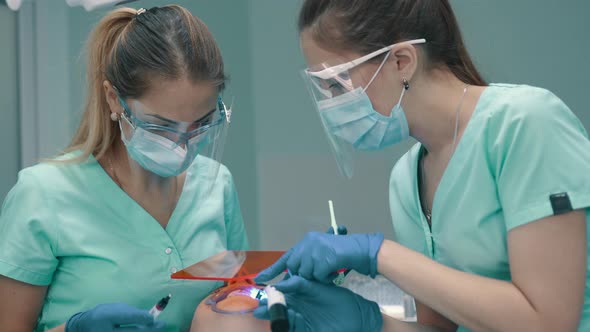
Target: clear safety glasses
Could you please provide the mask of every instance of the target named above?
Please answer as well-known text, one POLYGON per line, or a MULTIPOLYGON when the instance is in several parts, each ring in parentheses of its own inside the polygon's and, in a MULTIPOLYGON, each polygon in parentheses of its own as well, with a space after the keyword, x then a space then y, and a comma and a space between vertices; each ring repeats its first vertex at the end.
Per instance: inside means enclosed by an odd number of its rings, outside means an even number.
POLYGON ((198 177, 199 185, 195 190, 195 203, 201 203, 206 202, 213 188, 219 187, 217 176, 220 168, 223 151, 231 118, 232 110, 225 105, 220 96, 217 99, 215 108, 206 113, 199 119, 193 122, 184 122, 174 121, 163 117, 157 112, 148 108, 138 100, 130 98, 126 100, 120 97, 118 98, 124 110, 119 122, 122 138, 127 145, 132 144, 134 149, 142 149, 145 158, 151 158, 150 162, 156 162, 162 167, 180 158, 190 165, 186 168, 187 176, 198 177), (160 155, 165 152, 165 156, 160 155))
POLYGON ((365 97, 364 92, 378 74, 390 55, 390 51, 400 45, 412 45, 425 43, 426 39, 416 39, 393 44, 385 47, 351 61, 343 62, 337 59, 319 64, 313 65, 302 71, 302 76, 310 94, 320 118, 339 168, 341 174, 350 179, 353 174, 353 163, 355 150, 351 144, 333 133, 340 130, 334 127, 334 123, 345 124, 355 121, 359 121, 359 113, 355 106, 365 97), (386 53, 385 57, 366 86, 361 86, 362 79, 355 77, 352 69, 386 53), (350 110, 350 112, 338 112, 339 119, 334 119, 332 114, 324 113, 336 107, 350 110))
POLYGON ((119 96, 119 100, 124 109, 123 118, 128 124, 134 128, 139 127, 149 132, 165 138, 178 145, 185 144, 192 139, 217 126, 229 124, 231 117, 231 110, 227 108, 220 97, 218 97, 216 108, 212 110, 201 118, 193 122, 180 122, 171 120, 160 116, 155 113, 149 111, 142 103, 137 100, 133 100, 131 108, 124 99, 119 96))

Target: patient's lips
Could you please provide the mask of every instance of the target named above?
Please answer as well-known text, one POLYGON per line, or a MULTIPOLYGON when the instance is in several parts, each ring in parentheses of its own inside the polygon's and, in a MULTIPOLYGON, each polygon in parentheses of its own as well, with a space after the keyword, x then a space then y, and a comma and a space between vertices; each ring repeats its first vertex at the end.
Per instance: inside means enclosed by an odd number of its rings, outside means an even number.
POLYGON ((270 325, 268 321, 256 319, 251 312, 258 307, 259 298, 265 298, 266 294, 259 286, 255 286, 250 283, 240 282, 239 283, 220 288, 209 297, 203 300, 199 305, 195 313, 191 327, 191 332, 226 332, 230 331, 251 332, 271 332, 270 325))
POLYGON ((259 300, 266 297, 264 290, 259 286, 254 285, 253 282, 247 281, 239 281, 220 288, 214 292, 211 297, 206 300, 206 303, 211 306, 212 310, 218 313, 225 314, 246 314, 251 312, 258 307, 259 300))
POLYGON ((233 295, 231 294, 223 300, 217 303, 217 308, 226 311, 233 312, 237 312, 247 310, 252 310, 258 308, 258 300, 254 299, 249 296, 241 294, 237 294, 233 295))

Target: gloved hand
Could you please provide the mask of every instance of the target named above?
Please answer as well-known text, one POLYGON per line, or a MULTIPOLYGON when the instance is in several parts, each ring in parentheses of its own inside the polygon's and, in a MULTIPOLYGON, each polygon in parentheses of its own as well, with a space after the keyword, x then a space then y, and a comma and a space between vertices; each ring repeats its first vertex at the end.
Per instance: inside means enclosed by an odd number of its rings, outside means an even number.
POLYGON ((159 321, 155 321, 148 311, 135 308, 123 303, 115 303, 113 304, 101 304, 87 311, 78 313, 68 319, 65 326, 65 332, 98 332, 125 331, 160 332, 164 331, 165 323, 159 321))
MULTIPOLYGON (((334 284, 340 286, 344 281, 346 276, 350 273, 351 269, 346 269, 340 273, 338 273, 336 277, 333 280, 334 284)), ((337 225, 337 235, 347 235, 348 233, 346 226, 341 225, 337 225)), ((334 234, 334 229, 331 225, 326 233, 329 234, 334 234)))
MULTIPOLYGON (((347 235, 348 233, 347 227, 342 225, 338 225, 337 234, 340 235, 347 235)), ((326 233, 329 234, 334 234, 334 230, 332 226, 330 226, 327 231, 326 233)))
MULTIPOLYGON (((383 319, 378 305, 374 302, 369 301, 347 289, 332 285, 325 285, 315 282, 306 280, 298 276, 293 276, 276 284, 274 287, 285 295, 287 305, 290 328, 290 332, 305 332, 318 331, 327 332, 334 331, 343 332, 352 331, 356 332, 361 331, 366 332, 381 331, 383 324, 383 319)), ((257 319, 270 320, 266 299, 260 301, 259 306, 253 313, 257 319)))
POLYGON ((360 273, 374 277, 377 273, 377 255, 384 239, 383 233, 371 234, 335 235, 311 232, 307 234, 304 239, 284 254, 279 260, 259 274, 254 280, 258 283, 262 283, 272 279, 287 269, 293 274, 309 280, 314 280, 328 284, 337 276, 336 272, 341 269, 353 269, 360 273))

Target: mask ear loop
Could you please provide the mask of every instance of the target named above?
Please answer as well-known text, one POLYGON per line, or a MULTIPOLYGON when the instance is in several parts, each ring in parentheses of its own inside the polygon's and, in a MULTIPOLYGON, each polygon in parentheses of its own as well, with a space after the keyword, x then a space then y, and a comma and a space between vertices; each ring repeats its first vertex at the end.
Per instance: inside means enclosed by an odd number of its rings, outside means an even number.
POLYGON ((363 91, 367 92, 366 91, 375 79, 378 74, 386 62, 388 58, 391 53, 391 51, 389 51, 385 56, 384 60, 382 62, 376 71, 367 85, 363 90, 363 91))
POLYGON ((132 122, 125 114, 125 112, 123 112, 119 117, 118 124, 123 142, 125 143, 130 142, 135 133, 136 129, 137 131, 137 126, 134 124, 132 122), (129 138, 125 137, 127 136, 124 129, 123 130, 123 125, 122 123, 123 121, 127 123, 127 124, 130 128, 131 132, 129 138))
POLYGON ((408 89, 409 91, 409 85, 408 81, 404 78, 403 80, 403 84, 404 86, 401 93, 399 100, 395 107, 393 108, 392 112, 393 114, 393 110, 394 110, 398 107, 396 106, 401 106, 401 103, 405 94, 408 89))
MULTIPOLYGON (((365 88, 363 89, 364 93, 369 87, 375 79, 378 74, 386 62, 391 53, 391 51, 389 51, 385 56, 384 60, 382 62, 365 88)), ((403 82, 404 86, 398 102, 394 108, 393 108, 392 112, 398 107, 396 106, 400 106, 406 91, 409 90, 409 83, 404 77, 403 82)))

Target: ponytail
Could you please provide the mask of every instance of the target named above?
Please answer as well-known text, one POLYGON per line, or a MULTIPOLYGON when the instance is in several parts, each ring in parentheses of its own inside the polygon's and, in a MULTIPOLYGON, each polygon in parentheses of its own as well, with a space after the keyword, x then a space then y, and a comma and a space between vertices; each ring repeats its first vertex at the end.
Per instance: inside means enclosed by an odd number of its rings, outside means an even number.
POLYGON ((110 120, 109 108, 102 82, 106 80, 106 71, 113 56, 113 50, 125 34, 126 30, 136 13, 132 8, 121 8, 112 12, 102 19, 92 33, 87 45, 87 95, 84 113, 79 127, 65 153, 79 150, 83 153, 70 161, 79 162, 86 160, 91 154, 95 154, 96 159, 100 159, 107 151, 116 139, 120 137, 117 123, 110 120))

